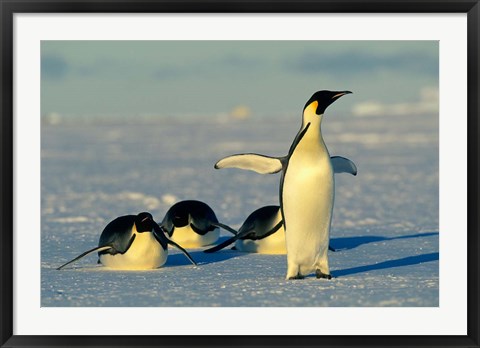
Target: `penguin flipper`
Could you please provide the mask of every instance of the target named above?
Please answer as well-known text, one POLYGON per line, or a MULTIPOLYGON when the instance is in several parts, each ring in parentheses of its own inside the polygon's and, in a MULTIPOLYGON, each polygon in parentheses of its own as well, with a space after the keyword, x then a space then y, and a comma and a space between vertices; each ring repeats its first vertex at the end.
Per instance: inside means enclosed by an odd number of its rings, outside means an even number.
POLYGON ((239 154, 226 157, 218 161, 214 166, 215 169, 230 168, 237 168, 247 170, 251 170, 261 174, 273 174, 279 172, 284 168, 285 158, 273 157, 250 153, 244 154, 239 154))
POLYGON ((165 236, 165 233, 163 227, 157 224, 154 224, 154 236, 161 245, 165 250, 168 248, 168 244, 175 246, 178 249, 183 252, 188 259, 196 266, 197 264, 193 259, 188 252, 179 245, 165 236))
POLYGON ((173 233, 174 226, 173 224, 169 219, 165 219, 162 223, 158 224, 158 225, 165 233, 171 237, 173 233))
POLYGON ((197 264, 186 250, 179 245, 173 241, 172 240, 168 240, 168 244, 175 246, 178 249, 184 253, 184 254, 190 261, 193 265, 197 266, 197 264))
POLYGON ((212 253, 220 250, 228 246, 233 243, 238 239, 242 237, 242 236, 246 234, 238 234, 233 237, 232 237, 221 243, 211 248, 204 250, 205 253, 212 253))
POLYGON ((346 158, 339 156, 333 156, 331 157, 331 161, 334 171, 334 173, 347 173, 351 174, 355 176, 357 175, 357 168, 353 161, 350 160, 346 158))
POLYGON ((210 223, 214 226, 220 228, 222 228, 235 235, 238 233, 238 232, 229 226, 221 223, 219 222, 215 222, 217 223, 210 223))
POLYGON ((112 249, 112 247, 110 246, 99 246, 101 247, 96 247, 85 252, 81 254, 75 258, 68 262, 57 268, 56 269, 56 270, 60 270, 66 266, 93 252, 97 251, 102 251, 110 249, 112 249))
POLYGON ((262 233, 261 234, 254 230, 254 233, 253 233, 248 237, 253 240, 257 240, 265 238, 277 232, 283 224, 283 220, 280 220, 274 227, 267 231, 265 231, 262 233))
POLYGON ((199 227, 194 224, 195 223, 190 223, 190 225, 189 225, 197 234, 204 235, 209 232, 209 230, 203 226, 204 227, 199 227))

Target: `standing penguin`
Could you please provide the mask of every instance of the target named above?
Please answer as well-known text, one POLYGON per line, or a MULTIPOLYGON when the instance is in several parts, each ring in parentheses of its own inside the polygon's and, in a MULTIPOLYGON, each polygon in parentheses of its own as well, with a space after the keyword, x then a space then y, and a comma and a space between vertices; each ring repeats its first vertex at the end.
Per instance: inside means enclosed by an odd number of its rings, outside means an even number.
MULTIPOLYGON (((274 205, 260 208, 251 213, 239 229, 237 235, 212 248, 203 251, 207 253, 215 252, 222 249, 235 242, 235 249, 239 251, 269 254, 286 254, 285 231, 283 227, 283 223, 280 206, 274 205)), ((349 159, 337 156, 331 157, 334 173, 348 173, 355 176, 357 173, 356 165, 349 159)), ((329 246, 329 250, 335 251, 336 250, 329 246)))
POLYGON ((315 271, 317 278, 331 279, 328 258, 329 235, 334 201, 334 173, 333 164, 321 133, 321 123, 325 111, 328 106, 351 91, 327 91, 323 90, 313 94, 304 107, 301 127, 290 148, 287 157, 271 157, 255 154, 240 154, 227 157, 216 163, 215 168, 238 168, 251 170, 264 174, 282 171, 280 187, 280 204, 286 236, 287 260, 287 270, 286 279, 300 279, 312 272, 315 271))
POLYGON ((219 222, 213 210, 204 202, 193 200, 186 200, 175 203, 167 212, 160 225, 163 230, 169 235, 170 239, 186 247, 194 248, 209 245, 217 241, 220 233, 219 228, 223 228, 233 234, 237 234, 235 230, 228 226, 219 222))
POLYGON ((169 240, 161 229, 153 219, 152 214, 145 212, 135 215, 130 215, 118 217, 109 223, 104 229, 100 237, 98 247, 92 249, 87 251, 70 261, 57 268, 59 270, 68 265, 93 252, 98 252, 99 262, 108 267, 127 270, 153 269, 162 266, 166 261, 168 254, 168 243, 180 249, 192 263, 196 265, 195 261, 191 257, 185 250, 176 243, 169 240))

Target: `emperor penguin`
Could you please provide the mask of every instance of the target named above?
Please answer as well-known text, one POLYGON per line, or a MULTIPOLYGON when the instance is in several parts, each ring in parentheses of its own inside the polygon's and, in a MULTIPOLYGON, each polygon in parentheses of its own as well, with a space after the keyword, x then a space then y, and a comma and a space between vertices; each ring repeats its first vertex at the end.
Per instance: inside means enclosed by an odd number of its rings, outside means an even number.
POLYGON ((72 260, 57 268, 59 270, 87 255, 97 251, 100 263, 107 267, 125 270, 137 270, 152 269, 160 267, 165 264, 168 254, 168 244, 172 245, 181 250, 194 265, 197 265, 188 252, 176 243, 170 240, 165 236, 163 231, 153 219, 152 215, 147 212, 143 212, 136 215, 128 215, 119 217, 110 222, 104 229, 99 240, 98 247, 94 248, 83 253, 72 260))
POLYGON ((215 164, 215 168, 238 168, 252 170, 262 174, 282 172, 279 191, 281 212, 286 238, 287 260, 287 270, 286 279, 301 279, 314 271, 318 278, 331 279, 328 258, 328 252, 330 230, 334 201, 334 173, 333 164, 321 132, 321 124, 326 108, 341 97, 352 92, 348 91, 333 91, 323 90, 314 93, 304 106, 301 126, 286 156, 282 157, 272 157, 249 153, 230 156, 220 160, 215 164))
POLYGON ((239 229, 237 234, 231 238, 210 249, 204 250, 207 253, 215 252, 222 249, 235 242, 235 249, 239 251, 272 254, 286 254, 284 233, 282 228, 283 224, 279 206, 264 206, 256 210, 247 217, 245 221, 239 229))
POLYGON ((215 243, 218 240, 220 232, 219 228, 223 228, 233 234, 238 233, 233 228, 219 222, 212 208, 203 202, 195 200, 185 200, 176 203, 168 210, 160 224, 161 228, 167 233, 170 239, 188 248, 192 248, 201 247, 215 243))
MULTIPOLYGON (((215 252, 222 249, 235 242, 235 249, 239 251, 266 254, 287 254, 286 248, 285 233, 281 212, 281 207, 277 205, 270 205, 258 209, 251 213, 239 229, 237 235, 210 249, 204 250, 207 253, 215 252)), ((357 173, 356 165, 349 159, 337 156, 331 157, 334 173, 349 173, 355 176, 357 173)), ((335 251, 330 245, 328 250, 335 251)))

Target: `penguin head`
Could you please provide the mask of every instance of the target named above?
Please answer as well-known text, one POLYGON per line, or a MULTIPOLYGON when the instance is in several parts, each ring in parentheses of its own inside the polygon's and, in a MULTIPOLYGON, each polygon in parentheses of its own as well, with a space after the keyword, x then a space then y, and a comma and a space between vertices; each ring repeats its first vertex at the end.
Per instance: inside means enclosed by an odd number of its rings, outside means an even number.
POLYGON ((151 214, 147 212, 143 212, 138 214, 135 218, 135 224, 137 232, 150 232, 154 228, 154 224, 156 224, 151 214))
POLYGON ((189 223, 189 221, 188 214, 181 212, 176 212, 173 216, 172 221, 174 226, 177 227, 183 227, 188 225, 189 223))
POLYGON ((333 91, 324 90, 314 93, 305 105, 304 110, 308 107, 314 103, 316 103, 315 108, 316 106, 315 113, 318 115, 322 115, 325 111, 327 107, 342 96, 346 94, 350 94, 353 92, 347 91, 333 91))

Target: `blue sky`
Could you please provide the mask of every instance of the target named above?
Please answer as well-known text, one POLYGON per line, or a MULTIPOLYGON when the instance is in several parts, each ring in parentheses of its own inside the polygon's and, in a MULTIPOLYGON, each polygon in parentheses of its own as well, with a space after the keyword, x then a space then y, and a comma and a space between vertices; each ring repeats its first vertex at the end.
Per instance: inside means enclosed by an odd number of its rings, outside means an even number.
POLYGON ((41 41, 41 114, 57 113, 70 117, 90 115, 131 116, 144 114, 165 115, 188 115, 197 114, 214 115, 227 112, 240 105, 249 107, 253 115, 300 112, 305 102, 315 91, 323 89, 352 91, 349 102, 336 105, 338 111, 350 112, 355 105, 367 102, 385 105, 418 103, 424 90, 438 89, 438 42, 434 41, 41 41))

